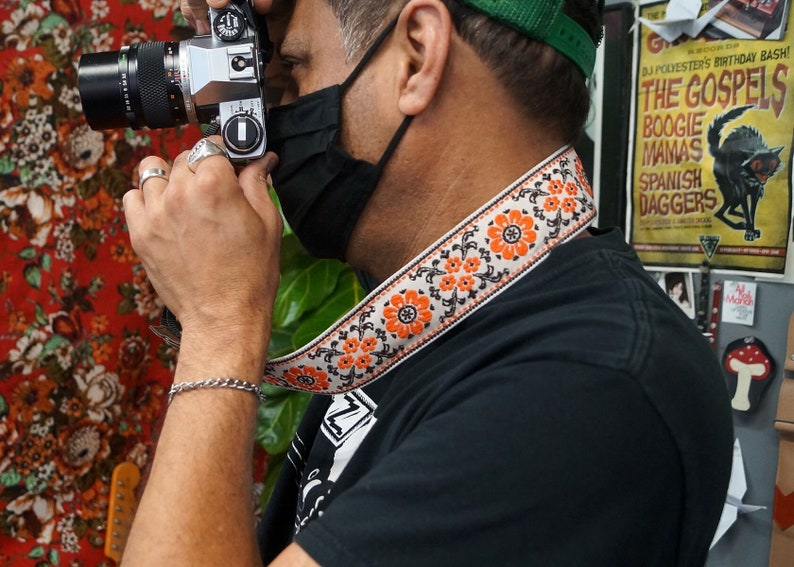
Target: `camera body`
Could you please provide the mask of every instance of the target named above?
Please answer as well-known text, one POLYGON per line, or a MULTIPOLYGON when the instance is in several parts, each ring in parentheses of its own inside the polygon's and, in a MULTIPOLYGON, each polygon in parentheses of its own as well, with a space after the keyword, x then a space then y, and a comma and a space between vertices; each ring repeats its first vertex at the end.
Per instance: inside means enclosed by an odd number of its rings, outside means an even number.
POLYGON ((130 127, 134 129, 172 127, 187 123, 208 124, 221 135, 232 160, 245 161, 264 156, 267 143, 265 124, 266 119, 264 68, 270 58, 272 48, 263 17, 255 14, 250 0, 232 0, 224 9, 209 9, 211 33, 180 42, 149 42, 125 46, 119 51, 85 54, 81 56, 78 69, 78 85, 83 109, 89 126, 95 130, 130 127))

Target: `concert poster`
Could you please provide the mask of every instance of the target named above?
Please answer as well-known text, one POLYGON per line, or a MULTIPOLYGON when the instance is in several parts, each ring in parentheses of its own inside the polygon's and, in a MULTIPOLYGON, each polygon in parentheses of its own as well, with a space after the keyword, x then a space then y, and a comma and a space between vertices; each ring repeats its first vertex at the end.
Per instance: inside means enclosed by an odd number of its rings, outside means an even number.
MULTIPOLYGON (((785 271, 792 224, 792 145, 794 141, 794 76, 791 35, 793 10, 788 13, 788 30, 781 41, 681 36, 670 44, 642 24, 635 28, 634 69, 629 150, 627 231, 629 241, 646 266, 696 268, 706 260, 712 269, 780 277, 785 271)), ((653 20, 664 20, 666 3, 638 5, 638 16, 653 20)))

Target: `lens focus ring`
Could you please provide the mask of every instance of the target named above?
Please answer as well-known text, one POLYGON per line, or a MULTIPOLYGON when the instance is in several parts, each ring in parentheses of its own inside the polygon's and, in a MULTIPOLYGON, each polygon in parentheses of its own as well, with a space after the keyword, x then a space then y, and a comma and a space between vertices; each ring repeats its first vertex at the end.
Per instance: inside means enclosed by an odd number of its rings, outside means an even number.
POLYGON ((165 42, 150 42, 138 44, 137 63, 138 81, 141 103, 145 118, 145 124, 151 129, 171 127, 176 124, 171 112, 168 93, 168 82, 165 66, 165 42))

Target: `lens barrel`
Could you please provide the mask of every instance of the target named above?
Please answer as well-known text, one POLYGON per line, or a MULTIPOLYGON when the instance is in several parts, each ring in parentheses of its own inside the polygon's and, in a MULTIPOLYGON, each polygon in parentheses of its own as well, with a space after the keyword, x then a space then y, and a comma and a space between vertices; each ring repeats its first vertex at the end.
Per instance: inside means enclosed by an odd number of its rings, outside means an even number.
POLYGON ((78 86, 84 113, 90 127, 97 130, 130 127, 134 129, 145 127, 153 129, 171 127, 188 122, 182 85, 179 58, 179 42, 149 42, 126 46, 118 51, 85 54, 81 56, 78 71, 78 86))

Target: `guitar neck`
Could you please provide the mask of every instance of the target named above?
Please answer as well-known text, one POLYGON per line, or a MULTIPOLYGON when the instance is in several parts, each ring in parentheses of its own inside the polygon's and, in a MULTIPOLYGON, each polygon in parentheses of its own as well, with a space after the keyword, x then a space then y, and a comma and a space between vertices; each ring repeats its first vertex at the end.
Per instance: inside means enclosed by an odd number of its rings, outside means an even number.
POLYGON ((123 462, 116 466, 112 475, 104 553, 108 558, 112 559, 118 564, 121 559, 127 540, 135 513, 136 503, 135 492, 140 480, 140 471, 136 465, 130 462, 123 462))

